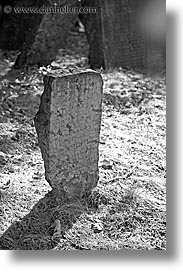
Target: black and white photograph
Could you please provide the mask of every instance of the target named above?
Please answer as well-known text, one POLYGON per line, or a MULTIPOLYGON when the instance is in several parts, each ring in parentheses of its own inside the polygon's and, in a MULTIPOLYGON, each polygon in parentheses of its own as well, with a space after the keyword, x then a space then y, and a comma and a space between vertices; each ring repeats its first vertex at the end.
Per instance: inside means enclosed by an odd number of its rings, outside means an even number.
POLYGON ((28 250, 75 251, 82 250, 99 251, 137 251, 156 250, 167 251, 166 186, 166 4, 164 0, 8 0, 0 2, 0 250, 28 250))

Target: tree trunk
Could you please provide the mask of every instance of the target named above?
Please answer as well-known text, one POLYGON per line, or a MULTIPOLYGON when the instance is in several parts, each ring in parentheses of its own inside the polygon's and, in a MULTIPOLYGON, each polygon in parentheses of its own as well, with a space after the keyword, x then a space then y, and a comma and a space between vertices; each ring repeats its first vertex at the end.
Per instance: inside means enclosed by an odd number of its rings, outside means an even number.
POLYGON ((66 197, 70 199, 79 199, 84 195, 89 194, 92 188, 96 186, 98 179, 99 138, 101 120, 102 84, 102 79, 99 73, 90 70, 85 72, 77 71, 72 73, 65 71, 63 72, 55 71, 44 78, 44 82, 45 88, 42 96, 39 110, 35 118, 35 124, 39 142, 44 162, 46 179, 49 183, 57 192, 60 198, 66 197))
POLYGON ((104 67, 106 69, 112 69, 118 67, 128 67, 134 69, 147 69, 146 42, 143 31, 139 28, 139 11, 141 7, 141 1, 133 0, 98 0, 100 1, 92 0, 87 0, 83 2, 91 7, 98 6, 98 13, 90 16, 85 16, 84 23, 89 44, 89 61, 92 68, 104 67))
POLYGON ((86 37, 89 45, 89 52, 88 57, 90 66, 93 70, 94 67, 95 69, 100 68, 104 68, 105 66, 104 62, 103 41, 102 30, 101 13, 101 9, 100 0, 85 0, 81 3, 83 7, 93 7, 97 8, 98 12, 97 13, 81 14, 79 15, 82 22, 85 28, 86 37))
MULTIPOLYGON (((38 28, 39 25, 43 16, 43 14, 35 13, 15 13, 12 9, 12 13, 8 13, 2 12, 0 9, 0 47, 4 50, 18 50, 22 51, 23 45, 26 40, 27 42, 27 36, 30 36, 30 31, 36 27, 38 28)), ((23 7, 25 8, 30 7, 34 7, 38 8, 42 6, 43 4, 46 5, 48 4, 48 1, 42 0, 16 0, 10 1, 0 1, 0 3, 2 6, 2 11, 4 7, 8 5, 13 8, 14 7, 23 7)))
MULTIPOLYGON (((66 39, 72 26, 76 20, 78 14, 76 13, 64 12, 66 13, 52 12, 44 14, 41 22, 39 27, 37 30, 33 30, 27 39, 26 43, 21 54, 18 58, 15 64, 15 68, 20 68, 25 64, 28 66, 40 65, 39 66, 43 65, 45 66, 49 64, 54 60, 59 49, 64 47, 66 39)), ((78 0, 60 0, 56 8, 60 8, 66 6, 73 7, 77 7, 79 4, 78 0)))
POLYGON ((132 0, 119 0, 115 1, 109 0, 101 0, 103 9, 102 10, 102 21, 104 45, 105 46, 104 51, 105 55, 104 55, 106 67, 109 69, 117 67, 128 67, 134 69, 146 69, 147 67, 146 44, 145 37, 139 26, 139 19, 140 1, 132 0))

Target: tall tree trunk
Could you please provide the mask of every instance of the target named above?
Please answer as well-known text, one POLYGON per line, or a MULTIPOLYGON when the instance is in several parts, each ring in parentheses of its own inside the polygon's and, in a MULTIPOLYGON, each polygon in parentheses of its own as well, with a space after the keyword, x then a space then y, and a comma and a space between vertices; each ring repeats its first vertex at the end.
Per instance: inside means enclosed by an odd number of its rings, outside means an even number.
POLYGON ((84 16, 83 22, 86 30, 86 33, 89 44, 89 58, 90 66, 93 68, 103 67, 107 69, 118 67, 129 67, 135 69, 146 69, 147 65, 146 48, 146 40, 143 31, 140 29, 138 20, 139 18, 139 13, 141 6, 141 0, 95 0, 85 0, 82 5, 86 4, 91 7, 98 7, 98 13, 88 16, 84 16))
POLYGON ((104 51, 105 64, 107 69, 118 67, 127 67, 135 69, 147 69, 147 49, 145 37, 139 25, 139 20, 140 0, 119 0, 115 1, 109 0, 101 0, 102 6, 102 20, 104 51))
MULTIPOLYGON (((39 27, 37 30, 33 30, 29 36, 24 46, 23 50, 15 63, 16 68, 23 66, 25 64, 29 66, 37 65, 41 66, 42 65, 48 65, 54 60, 59 49, 60 48, 64 47, 66 39, 72 26, 76 20, 78 13, 72 13, 68 12, 64 13, 53 13, 49 12, 44 15, 41 22, 39 27)), ((57 6, 58 8, 66 6, 73 7, 77 7, 79 4, 78 0, 61 0, 57 6)))
POLYGON ((1 0, 0 5, 2 5, 2 7, 0 11, 0 48, 4 49, 5 50, 18 50, 22 51, 23 45, 26 40, 27 40, 26 36, 30 37, 30 32, 33 28, 35 31, 36 25, 38 29, 38 27, 40 23, 43 16, 43 14, 35 13, 16 13, 13 11, 13 7, 23 7, 25 8, 30 7, 34 7, 38 8, 42 6, 44 4, 45 6, 48 5, 48 0, 15 0, 9 1, 1 0), (7 14, 3 12, 3 8, 7 5, 8 5, 12 8, 12 12, 7 14))
POLYGON ((97 13, 81 14, 79 16, 85 28, 85 31, 87 39, 89 46, 89 52, 88 56, 89 62, 91 68, 98 68, 105 67, 104 61, 103 42, 102 30, 101 11, 101 7, 100 0, 85 0, 81 3, 83 7, 94 7, 97 9, 97 13))

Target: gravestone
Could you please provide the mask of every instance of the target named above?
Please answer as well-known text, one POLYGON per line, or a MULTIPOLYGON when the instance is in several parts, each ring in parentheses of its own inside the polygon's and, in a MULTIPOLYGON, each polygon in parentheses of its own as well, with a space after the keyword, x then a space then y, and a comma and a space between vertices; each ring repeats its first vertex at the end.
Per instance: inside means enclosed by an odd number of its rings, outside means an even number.
POLYGON ((103 82, 100 74, 91 70, 82 71, 77 69, 73 71, 70 69, 68 70, 58 70, 50 71, 44 78, 44 91, 42 95, 39 110, 35 118, 35 125, 38 136, 38 140, 44 162, 46 179, 53 189, 55 189, 59 198, 65 197, 69 199, 80 199, 83 195, 88 195, 97 184, 98 180, 99 137, 100 132, 102 108, 102 91, 103 82))

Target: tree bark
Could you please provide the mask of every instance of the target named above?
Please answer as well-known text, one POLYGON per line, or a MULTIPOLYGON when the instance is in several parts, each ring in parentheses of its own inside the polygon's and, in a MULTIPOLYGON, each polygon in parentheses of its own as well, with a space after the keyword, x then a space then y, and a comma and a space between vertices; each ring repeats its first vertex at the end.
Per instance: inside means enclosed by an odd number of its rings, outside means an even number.
POLYGON ((103 9, 102 10, 102 22, 105 50, 104 48, 105 56, 104 55, 105 60, 106 68, 110 69, 112 68, 119 67, 137 69, 147 69, 147 48, 144 34, 139 25, 139 19, 140 1, 132 0, 119 0, 115 1, 109 0, 101 0, 103 9))
POLYGON ((89 52, 88 56, 90 67, 91 69, 96 68, 94 69, 100 68, 104 68, 105 66, 104 61, 103 40, 102 30, 101 11, 101 7, 100 0, 85 0, 81 3, 83 7, 93 7, 97 8, 98 13, 81 14, 79 15, 82 22, 85 28, 85 32, 86 36, 89 46, 89 52))
POLYGON ((89 63, 92 68, 97 68, 102 67, 106 69, 113 69, 119 67, 128 67, 134 69, 147 69, 147 63, 146 40, 143 31, 140 29, 138 20, 139 16, 139 11, 141 7, 141 1, 133 0, 98 0, 100 1, 92 0, 87 0, 82 4, 86 4, 91 7, 98 6, 98 13, 93 15, 85 16, 83 21, 86 31, 87 38, 89 43, 89 63))
MULTIPOLYGON (((1 1, 2 9, 0 12, 0 47, 4 50, 18 50, 22 51, 23 45, 26 40, 27 42, 27 36, 29 37, 32 29, 36 30, 35 29, 36 25, 38 29, 38 27, 40 23, 43 16, 43 14, 35 13, 16 13, 13 11, 13 7, 25 7, 23 8, 31 7, 35 7, 40 8, 43 4, 46 5, 48 4, 48 1, 42 0, 17 0, 9 1, 11 0, 8 1, 1 1), (3 12, 3 8, 8 5, 12 8, 12 12, 7 14, 3 12)), ((29 43, 27 44, 30 44, 30 40, 29 43)))
MULTIPOLYGON (((39 27, 36 29, 31 31, 31 34, 27 38, 23 50, 15 63, 15 68, 19 68, 26 64, 28 66, 32 66, 36 65, 40 66, 43 65, 45 66, 49 64, 54 60, 59 49, 64 47, 66 39, 72 26, 76 20, 78 13, 72 13, 68 12, 64 13, 55 12, 49 12, 44 15, 41 22, 39 27)), ((73 7, 77 7, 79 4, 78 0, 60 0, 57 6, 58 8, 66 6, 73 7)))

